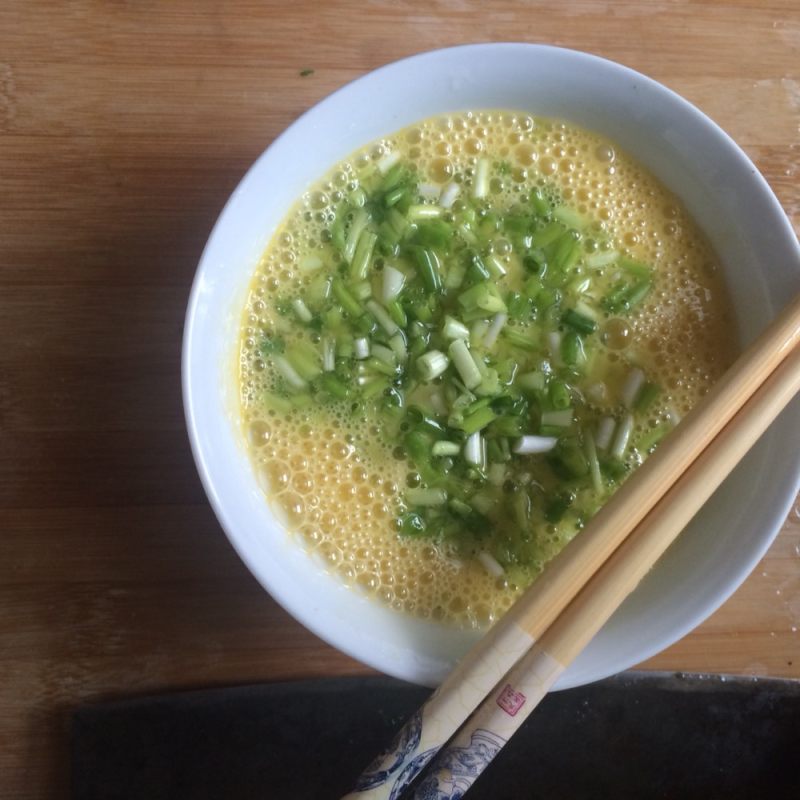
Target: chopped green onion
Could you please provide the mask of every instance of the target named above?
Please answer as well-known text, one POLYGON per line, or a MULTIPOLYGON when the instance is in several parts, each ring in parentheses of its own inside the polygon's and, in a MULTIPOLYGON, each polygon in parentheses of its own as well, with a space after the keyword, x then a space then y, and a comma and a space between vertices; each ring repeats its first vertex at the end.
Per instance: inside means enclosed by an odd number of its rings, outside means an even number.
POLYGON ((632 275, 637 278, 644 279, 649 281, 652 276, 652 272, 651 268, 644 264, 635 261, 627 257, 623 256, 617 260, 617 265, 632 275))
POLYGON ((365 399, 369 400, 384 392, 389 388, 390 384, 387 378, 375 378, 362 384, 362 395, 365 399))
POLYGON ((332 285, 332 291, 335 297, 346 313, 355 318, 359 317, 364 311, 358 302, 348 290, 339 278, 334 278, 332 285))
POLYGON ((437 350, 432 350, 425 353, 417 359, 416 366, 422 380, 426 382, 430 382, 445 372, 449 365, 449 359, 441 352, 437 350))
POLYGON ((543 391, 545 387, 545 376, 542 372, 534 371, 516 376, 514 383, 522 389, 526 391, 537 392, 543 391))
POLYGON ((393 350, 382 345, 376 344, 371 345, 371 355, 386 365, 394 369, 397 363, 397 359, 393 350))
POLYGON ((349 390, 348 386, 333 374, 325 373, 320 379, 320 384, 324 390, 337 399, 341 400, 347 398, 349 394, 349 390))
POLYGON ((597 329, 597 321, 576 310, 571 309, 567 309, 562 316, 562 322, 569 327, 580 334, 589 334, 593 332, 597 329))
POLYGON ((563 381, 556 379, 552 379, 549 384, 548 389, 548 393, 551 404, 557 410, 563 410, 568 408, 572 402, 569 387, 563 381))
POLYGON ((542 426, 562 428, 560 427, 568 427, 572 424, 573 418, 573 409, 569 408, 555 411, 546 411, 541 414, 541 422, 542 426))
POLYGON ((351 223, 344 246, 342 253, 343 257, 348 263, 352 263, 356 250, 356 248, 362 233, 365 229, 369 221, 369 216, 364 209, 359 209, 356 213, 351 223))
POLYGON ((480 347, 483 343, 484 339, 489 328, 489 323, 483 318, 474 320, 470 329, 469 342, 472 347, 480 347))
POLYGON ((539 188, 532 190, 530 197, 530 202, 533 207, 535 212, 540 216, 544 216, 552 212, 550 204, 543 195, 539 188))
POLYGON ((552 213, 553 217, 568 227, 579 230, 583 230, 586 225, 586 220, 576 211, 566 206, 560 206, 553 209, 552 213))
POLYGON ((266 393, 264 396, 264 402, 266 407, 277 411, 280 413, 285 414, 291 412, 294 407, 293 403, 288 399, 273 393, 266 393))
POLYGON ((414 247, 412 251, 414 256, 418 272, 426 289, 431 293, 439 293, 442 288, 442 284, 440 263, 436 254, 432 249, 420 247, 414 247))
POLYGON ((444 505, 447 501, 447 493, 444 489, 436 488, 408 488, 405 493, 405 499, 410 505, 417 506, 424 506, 428 507, 444 505))
POLYGON ((298 391, 308 388, 308 383, 294 368, 285 357, 279 355, 274 358, 275 365, 278 371, 292 389, 298 391))
POLYGON ((390 316, 385 309, 373 300, 369 300, 366 304, 366 308, 372 315, 378 323, 389 336, 396 334, 400 329, 398 325, 390 316))
POLYGON ((488 255, 484 261, 491 276, 496 279, 499 279, 505 276, 507 271, 504 265, 500 259, 493 255, 488 255))
POLYGON ((425 533, 427 526, 424 517, 415 512, 407 512, 398 519, 399 529, 403 535, 412 536, 417 536, 425 533))
POLYGON ((405 338, 402 332, 398 331, 395 335, 390 338, 389 345, 399 363, 404 364, 408 358, 408 352, 405 338))
POLYGON ((583 343, 581 336, 573 330, 566 332, 562 338, 561 349, 561 358, 564 364, 573 367, 584 363, 586 359, 583 343))
POLYGON ((375 233, 366 228, 361 234, 358 241, 351 264, 350 275, 351 281, 360 281, 366 279, 368 274, 375 245, 378 237, 375 233))
POLYGON ((319 353, 309 344, 305 342, 298 342, 287 349, 286 357, 288 361, 294 369, 304 380, 309 381, 313 380, 321 374, 322 370, 319 363, 319 353))
POLYGON ((521 331, 511 327, 505 327, 502 332, 503 338, 515 347, 526 350, 536 350, 538 347, 538 342, 521 331))
POLYGON ((491 313, 506 312, 507 308, 494 285, 486 282, 482 282, 475 285, 459 295, 458 299, 461 306, 468 311, 479 309, 491 313))
POLYGON ((472 434, 483 429, 498 417, 490 407, 486 406, 479 409, 470 415, 465 417, 461 425, 462 430, 468 435, 472 434))
POLYGON ((660 387, 657 385, 648 381, 641 390, 634 404, 635 411, 643 411, 647 410, 660 393, 660 387))

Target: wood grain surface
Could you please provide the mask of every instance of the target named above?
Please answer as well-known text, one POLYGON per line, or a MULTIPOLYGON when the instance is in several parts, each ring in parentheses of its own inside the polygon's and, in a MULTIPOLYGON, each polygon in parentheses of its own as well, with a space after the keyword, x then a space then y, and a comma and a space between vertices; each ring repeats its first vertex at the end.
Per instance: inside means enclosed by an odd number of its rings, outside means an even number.
MULTIPOLYGON (((150 691, 368 672, 366 668, 327 646, 295 622, 260 589, 230 548, 207 504, 192 462, 183 423, 179 381, 180 342, 189 286, 206 237, 222 205, 250 163, 297 115, 344 83, 388 62, 419 51, 467 42, 512 40, 558 44, 600 54, 644 72, 687 97, 726 129, 757 163, 797 228, 800 223, 800 7, 797 0, 566 2, 373 1, 347 2, 39 2, 0 3, 0 714, 0 797, 17 799, 68 797, 66 720, 70 709, 83 702, 150 691)), ((711 619, 644 667, 800 677, 800 520, 795 509, 768 555, 740 590, 711 619)))

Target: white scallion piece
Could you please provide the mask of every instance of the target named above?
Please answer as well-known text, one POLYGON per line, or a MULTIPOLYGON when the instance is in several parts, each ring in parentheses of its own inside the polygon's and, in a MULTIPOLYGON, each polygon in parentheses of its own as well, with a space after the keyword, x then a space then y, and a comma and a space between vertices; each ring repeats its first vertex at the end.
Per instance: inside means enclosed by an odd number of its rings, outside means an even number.
POLYGON ((492 577, 502 577, 505 573, 503 568, 497 560, 489 553, 485 551, 483 551, 477 554, 477 559, 486 570, 492 577))
POLYGON ((549 452, 556 446, 558 441, 557 437, 530 435, 525 435, 518 439, 512 448, 513 453, 521 455, 536 454, 549 452))
POLYGON ((587 388, 586 393, 590 400, 596 403, 601 404, 607 400, 608 396, 608 392, 606 384, 603 382, 600 381, 593 383, 587 388))
POLYGON ((478 347, 482 346, 486 334, 489 328, 489 323, 480 319, 473 322, 470 331, 470 345, 473 347, 478 347))
POLYGON ((298 390, 302 390, 307 388, 308 384, 293 367, 285 357, 281 356, 275 356, 274 361, 276 367, 282 376, 293 389, 298 390))
POLYGON ((506 478, 506 468, 504 464, 500 463, 492 463, 487 470, 487 476, 489 483, 497 487, 502 486, 506 478))
POLYGON ((592 269, 598 269, 607 265, 612 264, 618 259, 620 255, 619 251, 613 250, 609 250, 592 253, 586 256, 585 259, 586 266, 592 269))
POLYGON ((485 265, 492 277, 496 279, 499 279, 505 276, 507 271, 505 266, 501 260, 496 256, 490 253, 484 260, 485 265))
POLYGON ((356 359, 363 360, 369 357, 370 353, 370 344, 368 339, 364 337, 360 337, 355 339, 353 343, 354 351, 354 355, 356 359))
POLYGON ((475 170, 474 181, 472 194, 474 198, 479 199, 486 197, 489 187, 489 160, 485 158, 478 159, 475 170))
POLYGON ((615 431, 616 423, 612 417, 606 416, 599 421, 595 440, 596 448, 602 450, 607 450, 611 443, 615 431))
POLYGON ((629 373, 623 386, 621 393, 621 399, 626 408, 632 408, 646 380, 644 372, 636 366, 629 373))
POLYGON ((573 420, 573 408, 543 412, 541 416, 541 424, 544 426, 563 427, 567 427, 571 425, 573 420))
POLYGON ((307 323, 311 321, 313 316, 311 312, 301 298, 295 298, 292 302, 293 309, 296 315, 301 322, 307 323))
POLYGON ((424 506, 428 507, 444 505, 447 501, 447 493, 444 489, 434 488, 408 488, 405 493, 405 498, 410 505, 417 506, 424 506))
POLYGON ((416 221, 428 219, 435 219, 441 217, 444 211, 440 206, 427 204, 419 204, 410 206, 406 216, 411 221, 416 221))
POLYGON ((399 332, 400 328, 390 316, 387 311, 374 300, 369 300, 366 304, 367 309, 386 333, 387 335, 391 336, 399 332))
POLYGON ((399 162, 401 155, 399 151, 393 151, 386 154, 379 159, 376 164, 378 170, 385 175, 395 164, 399 162))
POLYGON ((634 425, 633 417, 630 413, 626 413, 620 421, 609 452, 612 457, 617 458, 622 458, 628 446, 634 425))
POLYGON ((475 389, 481 382, 482 378, 481 373, 474 360, 466 344, 463 339, 456 339, 450 345, 448 351, 453 362, 465 387, 470 390, 475 389))
POLYGON ((581 230, 586 226, 586 222, 585 218, 573 209, 566 206, 559 206, 554 209, 552 213, 554 218, 561 222, 568 227, 581 230))
POLYGON ((558 331, 552 331, 547 334, 548 347, 553 363, 558 366, 562 366, 561 355, 561 333, 558 331))
POLYGON ((508 314, 499 311, 494 317, 484 337, 482 343, 484 347, 490 350, 493 348, 501 331, 505 325, 508 319, 508 314))
POLYGON ((586 430, 584 440, 585 450, 589 466, 593 487, 597 493, 603 492, 603 485, 594 437, 592 435, 591 431, 586 430))
POLYGON ((444 320, 442 331, 442 335, 447 339, 451 340, 460 339, 468 339, 470 336, 470 331, 463 323, 451 316, 447 315, 444 320))
POLYGON ((575 306, 575 311, 588 318, 596 322, 599 322, 600 317, 597 311, 583 300, 578 300, 575 306))
POLYGON ((423 381, 429 382, 440 376, 448 367, 450 362, 447 356, 439 351, 432 350, 425 353, 416 360, 417 369, 423 381))
POLYGON ((673 406, 668 406, 666 410, 667 417, 670 423, 675 427, 681 420, 681 416, 673 406))
POLYGON ((321 257, 315 254, 310 254, 301 259, 298 265, 300 271, 308 273, 318 270, 324 266, 324 263, 321 257))
POLYGON ((407 346, 404 334, 399 330, 395 335, 390 338, 389 344, 396 357, 398 362, 402 364, 406 363, 408 356, 407 346))
POLYGON ((448 412, 448 408, 443 395, 442 392, 437 390, 431 393, 429 397, 430 406, 434 413, 441 416, 445 416, 448 412))
POLYGON ((382 276, 381 299, 383 303, 389 303, 396 299, 401 293, 405 283, 406 277, 403 272, 390 265, 386 265, 383 270, 382 276))
POLYGON ((335 368, 335 341, 329 337, 325 337, 322 342, 322 362, 323 370, 327 372, 332 372, 335 368))
POLYGON ((465 460, 469 463, 478 466, 482 466, 484 462, 483 453, 483 441, 480 432, 475 432, 468 437, 465 442, 463 451, 465 460))
POLYGON ((461 447, 458 443, 447 441, 437 441, 432 446, 432 455, 437 456, 450 456, 457 455, 461 452, 461 447))
POLYGON ((475 510, 485 515, 491 511, 495 504, 495 502, 489 494, 478 492, 470 498, 470 503, 475 510))
POLYGON ((419 195, 426 200, 438 200, 442 189, 437 184, 429 183, 420 183, 418 186, 419 195))
POLYGON ((460 192, 460 186, 452 181, 446 185, 442 191, 439 202, 442 207, 448 209, 452 207, 460 192))
POLYGON ((392 368, 396 367, 397 361, 396 355, 391 349, 379 344, 373 344, 371 347, 371 355, 373 356, 386 365, 392 368))

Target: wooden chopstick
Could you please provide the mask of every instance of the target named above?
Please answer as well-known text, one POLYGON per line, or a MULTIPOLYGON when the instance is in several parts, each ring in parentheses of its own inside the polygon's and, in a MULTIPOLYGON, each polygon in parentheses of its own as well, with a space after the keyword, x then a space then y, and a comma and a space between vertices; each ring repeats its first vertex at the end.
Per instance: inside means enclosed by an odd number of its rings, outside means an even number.
POLYGON ((612 615, 786 405, 800 390, 800 346, 797 346, 698 458, 691 465, 610 558, 594 575, 539 640, 501 680, 438 757, 415 793, 414 798, 462 796, 539 703, 557 679, 612 615), (467 759, 469 770, 460 766, 467 759))
POLYGON ((359 778, 355 790, 342 800, 388 800, 399 780, 405 783, 419 773, 504 675, 539 638, 615 550, 800 341, 800 295, 793 300, 759 338, 744 352, 709 393, 661 444, 656 453, 647 460, 606 503, 581 534, 573 539, 508 611, 463 658, 438 689, 398 734, 395 745, 375 760, 359 778))

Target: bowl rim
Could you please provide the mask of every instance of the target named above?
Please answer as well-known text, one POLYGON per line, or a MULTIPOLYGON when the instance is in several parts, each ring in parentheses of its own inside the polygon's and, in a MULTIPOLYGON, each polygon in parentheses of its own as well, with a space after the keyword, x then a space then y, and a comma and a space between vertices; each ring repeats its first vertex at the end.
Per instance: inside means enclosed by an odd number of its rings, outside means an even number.
MULTIPOLYGON (((226 225, 237 196, 276 146, 293 136, 297 128, 358 85, 383 79, 387 73, 428 60, 435 60, 451 54, 468 52, 476 55, 501 50, 508 52, 516 50, 558 55, 589 66, 598 65, 620 71, 620 75, 634 79, 650 89, 663 93, 706 127, 730 153, 749 168, 762 196, 779 224, 795 243, 795 254, 800 263, 800 245, 790 222, 770 186, 746 154, 722 128, 693 104, 661 83, 617 62, 582 51, 549 45, 514 42, 493 42, 461 45, 422 52, 384 65, 346 83, 309 108, 268 145, 245 173, 225 203, 212 229, 199 260, 188 300, 181 353, 183 403, 188 436, 197 471, 212 508, 231 545, 250 571, 277 602, 304 626, 337 649, 364 663, 407 680, 415 680, 414 676, 393 672, 390 665, 366 656, 355 641, 343 642, 335 638, 309 609, 288 601, 263 579, 260 569, 240 539, 212 475, 213 470, 200 441, 197 412, 192 392, 191 353, 207 255, 212 245, 226 225)), ((772 534, 764 537, 726 584, 726 589, 686 618, 683 625, 675 626, 668 641, 660 641, 639 649, 637 661, 643 661, 683 637, 722 605, 738 588, 772 544, 800 488, 800 470, 793 476, 786 474, 777 490, 784 500, 770 515, 772 534)), ((623 663, 612 663, 590 681, 633 665, 623 658, 623 663)), ((564 688, 586 682, 561 681, 556 688, 564 688)))

